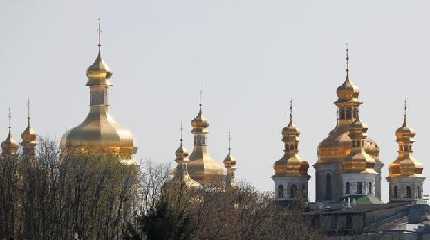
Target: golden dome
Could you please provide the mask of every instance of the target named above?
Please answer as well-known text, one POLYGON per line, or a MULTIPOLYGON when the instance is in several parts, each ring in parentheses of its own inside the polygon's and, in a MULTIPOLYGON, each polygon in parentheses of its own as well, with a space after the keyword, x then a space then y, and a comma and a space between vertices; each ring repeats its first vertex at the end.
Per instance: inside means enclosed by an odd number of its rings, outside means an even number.
POLYGON ((187 158, 189 155, 188 151, 183 147, 182 138, 180 142, 180 145, 176 151, 175 150, 176 160, 174 160, 178 163, 185 161, 183 160, 188 160, 187 158))
POLYGON ((223 162, 225 166, 225 168, 235 168, 236 166, 236 159, 232 156, 230 152, 229 152, 225 158, 223 162))
POLYGON ((349 79, 348 74, 347 77, 344 83, 337 88, 337 95, 339 99, 339 101, 350 101, 356 99, 358 99, 359 95, 359 88, 353 83, 349 79))
POLYGON ((200 104, 200 109, 196 117, 191 121, 191 125, 193 129, 192 128, 192 133, 197 132, 205 131, 209 126, 208 120, 202 115, 202 111, 201 106, 200 104))
POLYGON ((88 78, 87 86, 89 86, 101 84, 106 84, 110 86, 112 85, 108 79, 112 76, 113 73, 110 70, 108 66, 104 61, 101 56, 101 53, 100 48, 98 54, 93 64, 89 66, 86 72, 86 74, 88 78))
POLYGON ((87 84, 90 88, 90 110, 85 120, 78 126, 66 132, 63 136, 61 142, 61 147, 64 153, 71 154, 105 155, 119 157, 124 164, 136 164, 132 155, 136 153, 137 149, 134 145, 134 140, 130 131, 123 128, 113 119, 109 113, 108 94, 108 89, 111 84, 107 79, 111 77, 112 74, 102 58, 101 59, 100 48, 97 57, 94 63, 88 68, 87 72, 88 80, 87 84))
POLYGON ((7 137, 1 144, 2 151, 2 155, 14 155, 16 154, 19 147, 19 146, 15 140, 13 138, 11 134, 10 129, 7 137))
POLYGON ((21 137, 23 141, 23 142, 34 143, 36 142, 37 135, 34 129, 29 126, 22 132, 21 137))

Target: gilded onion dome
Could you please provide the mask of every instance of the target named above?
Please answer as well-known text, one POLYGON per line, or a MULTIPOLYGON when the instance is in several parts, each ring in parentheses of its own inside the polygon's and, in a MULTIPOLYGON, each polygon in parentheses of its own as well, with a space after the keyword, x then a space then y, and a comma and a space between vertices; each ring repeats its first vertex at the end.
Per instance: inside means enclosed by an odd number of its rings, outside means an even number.
POLYGON ((196 117, 191 121, 192 130, 191 132, 194 136, 194 147, 192 152, 189 158, 188 170, 191 177, 195 180, 202 184, 219 184, 222 179, 224 179, 225 175, 223 166, 212 158, 209 153, 208 148, 207 140, 208 130, 209 124, 207 120, 203 115, 202 110, 202 106, 200 103, 200 108, 198 113, 196 117))
POLYGON ((15 141, 10 132, 9 131, 7 138, 1 143, 2 153, 3 156, 7 156, 14 155, 16 154, 19 147, 18 143, 15 141))
POLYGON ((231 149, 229 149, 228 153, 223 162, 226 169, 236 169, 236 164, 237 164, 236 160, 234 156, 232 156, 231 151, 231 149))
MULTIPOLYGON (((346 49, 346 79, 337 89, 337 94, 338 98, 335 104, 338 108, 337 125, 319 145, 318 148, 318 163, 323 163, 343 161, 351 154, 352 146, 352 141, 350 134, 351 127, 356 120, 359 119, 359 107, 362 103, 358 100, 359 94, 359 88, 350 80, 349 71, 349 58, 348 49, 346 49)), ((363 141, 363 145, 364 151, 374 159, 379 162, 379 147, 375 141, 367 137, 363 141)))
POLYGON ((412 154, 413 150, 412 148, 415 141, 414 138, 416 134, 414 130, 407 126, 406 111, 406 101, 405 103, 405 110, 403 122, 402 126, 396 130, 395 134, 396 136, 396 140, 399 146, 397 159, 389 165, 389 177, 407 177, 411 176, 418 177, 422 177, 423 165, 414 158, 412 154))
POLYGON ((14 139, 11 133, 11 113, 9 108, 9 112, 8 119, 9 117, 8 133, 7 137, 1 144, 2 153, 1 153, 3 157, 8 156, 14 155, 17 153, 19 146, 15 140, 14 139))
POLYGON ((308 171, 309 165, 307 161, 303 160, 299 154, 299 150, 298 149, 300 132, 298 128, 293 124, 292 115, 292 102, 290 102, 290 120, 287 126, 283 128, 282 133, 282 140, 284 143, 284 153, 283 157, 274 163, 275 176, 309 176, 308 171))
POLYGON ((95 156, 112 156, 117 157, 125 164, 137 164, 132 156, 136 153, 137 149, 134 145, 134 140, 130 131, 121 127, 112 117, 109 113, 108 92, 111 83, 109 79, 113 74, 101 56, 100 42, 98 54, 93 64, 88 67, 86 74, 88 78, 87 85, 90 89, 90 110, 86 118, 81 124, 65 133, 61 142, 63 153, 72 154, 89 154, 95 156))

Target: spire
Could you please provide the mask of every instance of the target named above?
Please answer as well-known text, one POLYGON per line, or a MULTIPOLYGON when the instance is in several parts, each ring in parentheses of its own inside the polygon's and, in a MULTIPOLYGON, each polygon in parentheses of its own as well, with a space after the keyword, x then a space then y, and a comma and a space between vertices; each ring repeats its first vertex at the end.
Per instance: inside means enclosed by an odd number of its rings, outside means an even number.
POLYGON ((97 45, 99 50, 99 54, 100 56, 101 46, 102 46, 101 41, 101 32, 102 34, 101 25, 101 18, 99 18, 97 19, 98 23, 98 29, 97 27, 98 36, 98 43, 97 45))
POLYGON ((290 112, 289 117, 289 122, 288 126, 292 126, 293 122, 293 101, 294 100, 290 99, 290 104, 289 108, 290 112))
POLYGON ((203 90, 200 90, 199 95, 200 95, 199 104, 199 113, 203 112, 202 111, 202 104, 203 90))
POLYGON ((228 153, 230 156, 231 152, 231 140, 232 140, 231 136, 231 132, 229 129, 228 136, 228 153))
POLYGON ((103 60, 101 56, 101 49, 102 45, 101 40, 101 35, 102 31, 101 26, 101 20, 102 19, 98 18, 98 25, 97 29, 98 39, 97 45, 98 49, 98 53, 96 58, 94 62, 91 66, 89 66, 86 73, 89 80, 87 83, 87 86, 100 85, 101 83, 109 86, 113 85, 106 79, 109 79, 112 75, 112 73, 107 65, 103 60))
POLYGON ((12 136, 11 135, 11 116, 12 118, 11 113, 11 109, 9 106, 8 111, 8 137, 12 136))
POLYGON ((30 116, 30 98, 28 98, 27 101, 27 126, 29 129, 31 125, 29 124, 31 123, 30 119, 31 121, 30 116))
POLYGON ((349 48, 348 43, 345 43, 346 59, 346 80, 349 81, 349 48))
POLYGON ((183 124, 181 120, 180 125, 180 145, 182 148, 183 144, 183 124))
POLYGON ((404 110, 403 123, 402 127, 406 127, 407 125, 407 100, 405 97, 404 102, 404 110))

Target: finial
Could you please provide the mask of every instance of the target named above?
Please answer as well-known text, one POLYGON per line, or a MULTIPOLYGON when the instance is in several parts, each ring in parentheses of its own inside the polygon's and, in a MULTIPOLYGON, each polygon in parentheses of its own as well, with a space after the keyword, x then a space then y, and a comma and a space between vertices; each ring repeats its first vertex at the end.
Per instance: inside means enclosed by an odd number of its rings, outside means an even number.
POLYGON ((230 156, 231 152, 231 140, 232 140, 231 136, 231 132, 229 129, 228 136, 228 153, 230 156))
POLYGON ((345 43, 346 59, 346 78, 349 79, 349 47, 348 43, 345 43))
POLYGON ((289 106, 290 113, 289 118, 290 116, 290 121, 289 125, 293 124, 292 123, 293 115, 292 116, 293 112, 293 101, 294 100, 290 99, 290 108, 289 106))
POLYGON ((11 133, 11 117, 12 117, 11 113, 11 109, 9 106, 8 111, 8 130, 9 136, 11 133))
POLYGON ((403 127, 406 127, 407 125, 407 98, 405 98, 404 101, 404 110, 403 127))
POLYGON ((102 45, 101 42, 101 32, 102 34, 101 25, 101 18, 99 18, 97 19, 98 23, 98 29, 97 27, 98 36, 98 42, 97 46, 98 46, 100 52, 100 50, 102 45))
POLYGON ((180 125, 180 144, 182 147, 183 141, 183 124, 181 120, 180 125))
POLYGON ((27 123, 29 129, 30 127, 30 98, 28 98, 27 101, 27 123))
POLYGON ((200 90, 200 94, 199 92, 200 96, 199 103, 199 109, 201 113, 202 108, 202 104, 203 90, 200 90))

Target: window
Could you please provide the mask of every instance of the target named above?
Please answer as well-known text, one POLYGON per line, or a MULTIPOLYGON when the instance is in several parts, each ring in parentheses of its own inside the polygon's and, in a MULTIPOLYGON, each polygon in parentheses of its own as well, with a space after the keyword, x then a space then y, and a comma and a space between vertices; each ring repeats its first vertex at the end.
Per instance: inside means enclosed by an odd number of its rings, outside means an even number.
POLYGON ((278 188, 278 197, 279 199, 283 199, 284 197, 284 189, 283 185, 279 185, 278 188))
POLYGON ((307 199, 307 190, 305 184, 303 184, 302 187, 302 194, 303 198, 307 199))
POLYGON ((396 186, 394 186, 394 190, 392 191, 394 191, 393 196, 396 200, 398 197, 398 187, 396 186))
POLYGON ((363 183, 362 182, 358 182, 357 185, 357 192, 355 193, 359 194, 363 194, 363 183))
POLYGON ((352 119, 352 113, 351 109, 347 109, 346 112, 346 119, 348 120, 352 119))
POLYGON ((332 188, 331 184, 332 186, 331 179, 331 174, 328 173, 326 176, 326 183, 325 181, 326 189, 326 193, 325 193, 326 195, 325 200, 332 200, 332 194, 331 192, 332 188))
POLYGON ((346 186, 345 193, 348 194, 350 194, 350 183, 348 182, 347 181, 346 186))
POLYGON ((412 195, 411 188, 412 187, 408 186, 406 188, 406 198, 412 198, 412 195))
POLYGON ((339 114, 339 118, 340 120, 344 120, 345 118, 345 110, 344 109, 340 109, 339 114))
POLYGON ((294 184, 293 184, 290 189, 290 198, 292 199, 296 198, 297 188, 298 187, 294 184))
POLYGON ((369 188, 368 192, 370 196, 371 193, 372 195, 372 190, 373 192, 372 187, 372 182, 369 182, 368 186, 369 188))

